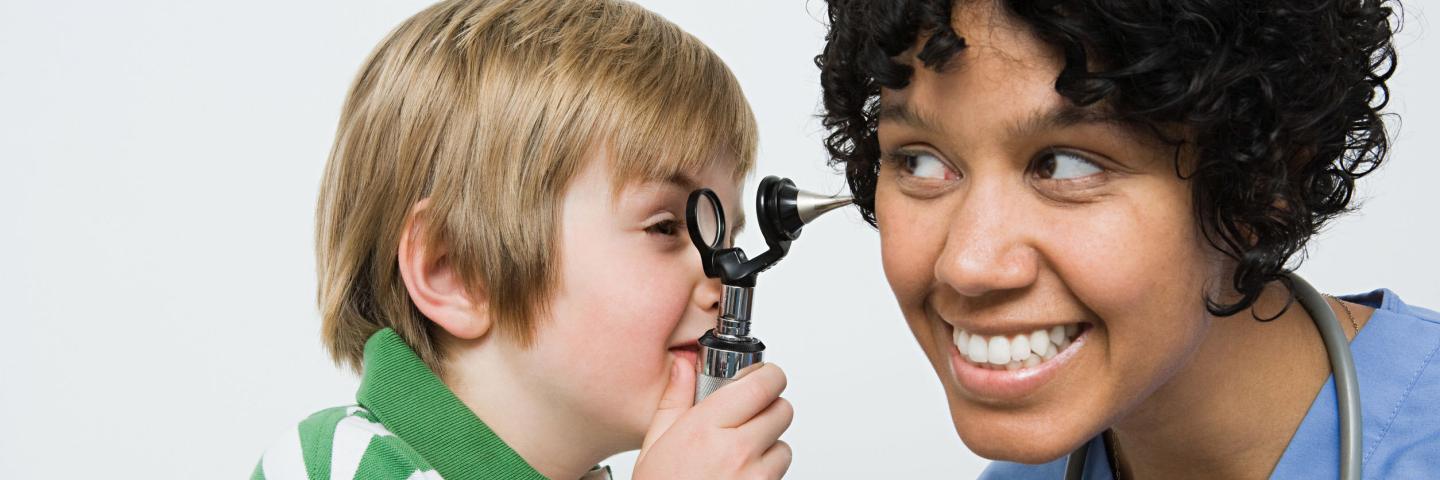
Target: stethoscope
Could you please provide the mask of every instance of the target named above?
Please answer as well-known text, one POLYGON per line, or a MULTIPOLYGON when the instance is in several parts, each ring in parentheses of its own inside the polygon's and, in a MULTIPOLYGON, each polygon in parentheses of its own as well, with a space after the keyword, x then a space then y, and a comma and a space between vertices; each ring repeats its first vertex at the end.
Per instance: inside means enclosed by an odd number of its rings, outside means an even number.
MULTIPOLYGON (((1322 296, 1307 282, 1296 274, 1286 272, 1292 291, 1301 305, 1314 321, 1321 335, 1334 376, 1340 417, 1340 478, 1344 480, 1359 480, 1361 476, 1361 448, 1363 443, 1358 380, 1349 345, 1341 325, 1322 296)), ((1066 460, 1065 475, 1066 480, 1083 480, 1091 440, 1070 454, 1066 460)))

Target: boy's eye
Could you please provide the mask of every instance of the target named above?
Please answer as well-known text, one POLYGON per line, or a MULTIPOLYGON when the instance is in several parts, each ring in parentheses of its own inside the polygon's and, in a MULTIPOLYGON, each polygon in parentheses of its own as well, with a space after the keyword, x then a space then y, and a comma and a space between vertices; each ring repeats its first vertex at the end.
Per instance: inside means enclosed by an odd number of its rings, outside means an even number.
POLYGON ((1094 163, 1077 154, 1061 150, 1050 149, 1035 159, 1034 170, 1035 175, 1042 179, 1053 180, 1072 180, 1084 178, 1104 172, 1101 168, 1094 163))
POLYGON ((915 177, 931 179, 952 179, 958 177, 946 164, 935 155, 923 152, 915 153, 899 153, 895 155, 906 172, 915 177))
POLYGON ((670 236, 678 235, 681 231, 683 226, 678 220, 672 219, 667 219, 655 223, 645 228, 646 233, 670 236))

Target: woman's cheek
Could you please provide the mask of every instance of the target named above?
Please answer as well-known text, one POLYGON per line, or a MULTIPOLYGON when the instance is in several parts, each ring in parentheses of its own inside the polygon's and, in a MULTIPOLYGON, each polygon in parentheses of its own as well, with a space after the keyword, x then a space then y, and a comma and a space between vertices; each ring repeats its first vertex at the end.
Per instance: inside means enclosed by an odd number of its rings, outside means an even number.
POLYGON ((907 297, 920 290, 923 284, 915 267, 919 263, 917 258, 902 247, 904 238, 897 232, 889 231, 882 226, 880 237, 881 241, 882 267, 895 295, 899 298, 902 308, 908 305, 907 297))
MULTIPOLYGON (((1133 195, 1118 195, 1112 199, 1095 206, 1049 219, 1052 251, 1046 255, 1080 299, 1097 310, 1119 307, 1127 311, 1145 310, 1142 305, 1149 303, 1172 303, 1175 280, 1189 275, 1194 254, 1188 246, 1193 237, 1188 203, 1179 198, 1169 202, 1140 201, 1133 195)), ((1150 194, 1147 198, 1164 198, 1173 194, 1155 185, 1134 186, 1150 194)))
POLYGON ((1047 255, 1065 284, 1081 302, 1103 318, 1110 318, 1110 314, 1121 312, 1133 312, 1145 298, 1153 298, 1154 290, 1158 285, 1153 282, 1154 275, 1166 269, 1163 263, 1155 263, 1149 257, 1154 253, 1146 250, 1143 238, 1131 239, 1118 236, 1110 229, 1084 229, 1084 231, 1057 232, 1062 240, 1058 242, 1061 251, 1054 255, 1047 255))
POLYGON ((925 225, 915 213, 924 211, 924 207, 909 205, 892 198, 882 190, 877 192, 876 213, 880 234, 882 265, 889 283, 903 308, 917 306, 920 298, 933 282, 934 263, 936 259, 933 253, 936 249, 932 248, 933 240, 927 240, 926 236, 943 235, 943 228, 925 225))
POLYGON ((1077 224, 1061 223, 1071 229, 1059 233, 1072 240, 1065 244, 1069 253, 1057 255, 1056 268, 1069 288, 1100 320, 1105 336, 1105 349, 1131 380, 1149 384, 1158 380, 1193 348, 1204 326, 1203 305, 1203 281, 1208 271, 1201 246, 1196 244, 1188 215, 1176 208, 1148 209, 1141 205, 1123 205, 1127 207, 1100 211, 1086 219, 1083 228, 1077 224))

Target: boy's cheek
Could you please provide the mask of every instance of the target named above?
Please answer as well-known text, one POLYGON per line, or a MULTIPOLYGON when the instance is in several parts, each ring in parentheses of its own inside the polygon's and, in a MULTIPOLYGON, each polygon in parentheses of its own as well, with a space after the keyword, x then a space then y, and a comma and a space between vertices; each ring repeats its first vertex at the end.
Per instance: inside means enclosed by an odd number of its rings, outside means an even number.
MULTIPOLYGON (((590 307, 570 314, 564 325, 550 331, 566 346, 563 352, 554 352, 573 367, 599 377, 608 377, 613 381, 633 385, 641 379, 667 373, 669 341, 684 306, 684 302, 646 303, 636 298, 609 298, 607 302, 597 302, 590 307)), ((657 296, 662 293, 651 291, 657 296)))

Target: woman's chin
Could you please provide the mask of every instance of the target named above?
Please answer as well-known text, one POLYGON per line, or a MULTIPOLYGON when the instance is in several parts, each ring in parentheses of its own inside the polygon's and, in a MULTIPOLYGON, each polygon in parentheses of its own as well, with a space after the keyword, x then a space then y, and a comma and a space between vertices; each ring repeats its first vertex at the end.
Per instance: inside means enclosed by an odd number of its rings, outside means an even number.
POLYGON ((968 449, 986 459, 1027 464, 1044 464, 1064 457, 1091 439, 1093 435, 1078 434, 1056 429, 1055 425, 1038 422, 1020 422, 1013 418, 1003 419, 992 419, 974 418, 981 416, 1001 416, 1005 413, 992 413, 973 416, 957 412, 952 407, 952 419, 957 433, 968 449))
POLYGON ((1016 441, 996 441, 992 439, 970 439, 962 435, 962 442, 978 456, 991 460, 1035 465, 1048 463, 1061 458, 1069 454, 1079 447, 1082 441, 1072 446, 1067 445, 1063 446, 1016 441))

